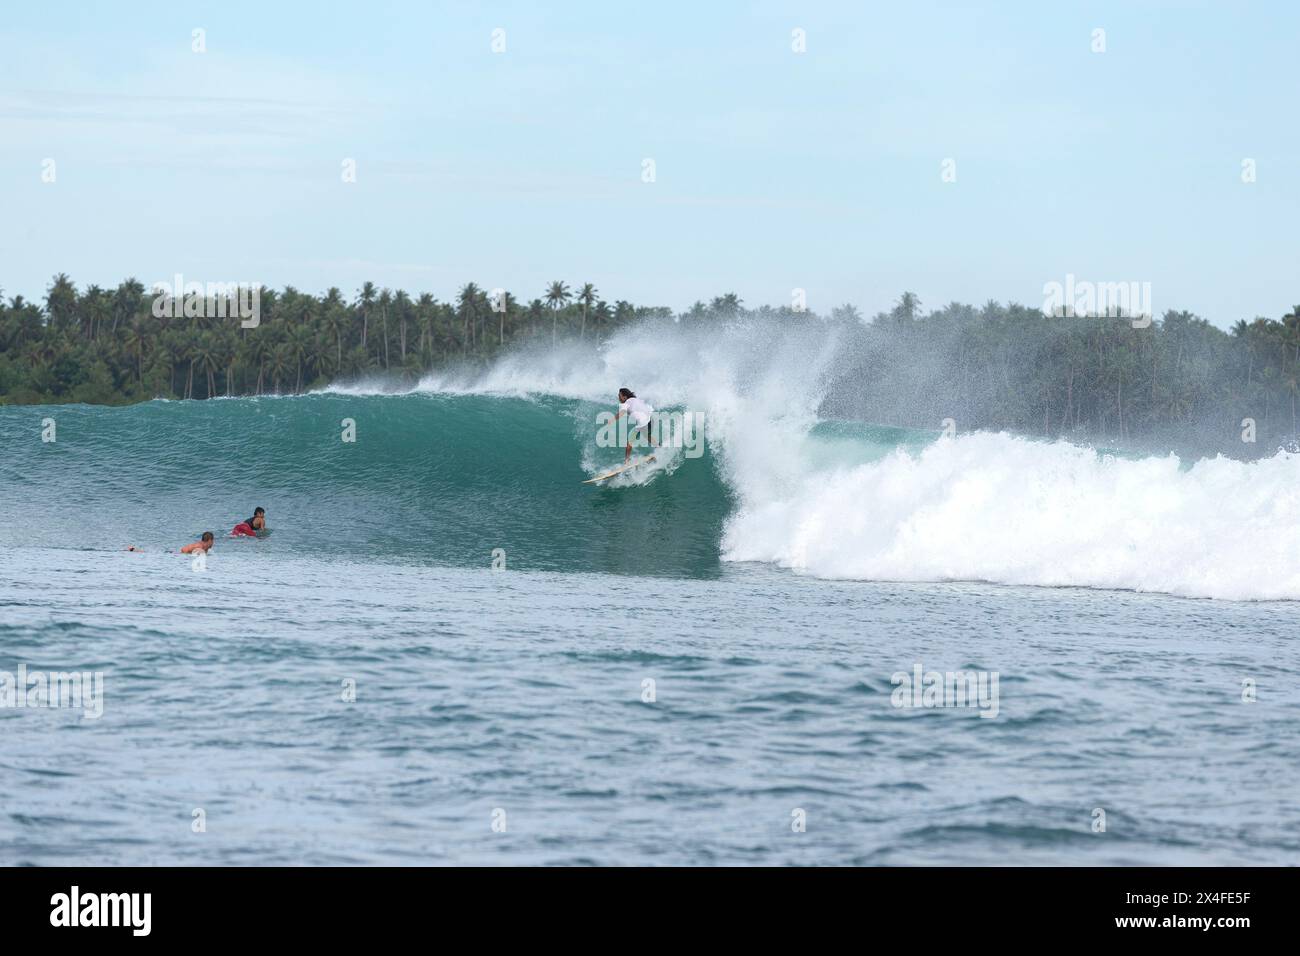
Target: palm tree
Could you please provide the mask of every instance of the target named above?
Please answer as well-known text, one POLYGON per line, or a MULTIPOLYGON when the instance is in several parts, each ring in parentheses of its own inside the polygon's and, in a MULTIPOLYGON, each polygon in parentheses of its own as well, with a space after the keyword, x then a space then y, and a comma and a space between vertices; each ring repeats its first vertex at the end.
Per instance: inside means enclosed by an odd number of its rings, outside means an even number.
POLYGON ((733 317, 741 311, 742 301, 735 293, 728 293, 714 299, 710 305, 711 310, 717 314, 726 317, 733 317))
POLYGON ((111 332, 115 333, 120 321, 129 321, 131 317, 139 313, 145 291, 144 286, 133 277, 127 279, 120 284, 113 297, 113 310, 114 318, 111 332))
POLYGON ((362 316, 362 327, 361 346, 364 350, 367 346, 368 318, 369 311, 373 305, 376 293, 375 286, 367 280, 359 292, 357 302, 360 307, 362 316))
POLYGON ((474 336, 475 314, 477 310, 480 291, 474 282, 469 282, 458 292, 458 314, 462 321, 465 333, 462 339, 462 345, 474 346, 474 336))
POLYGON ((222 326, 218 332, 219 349, 221 360, 226 372, 226 382, 225 393, 229 398, 233 393, 236 361, 239 353, 240 338, 232 325, 227 324, 222 326))
POLYGON ((289 329, 286 344, 289 356, 294 360, 296 371, 296 379, 295 392, 301 392, 302 388, 304 358, 309 358, 316 342, 309 326, 305 325, 296 325, 289 329))
POLYGON ((223 358, 217 336, 214 332, 207 332, 200 337, 198 352, 198 361, 201 368, 206 374, 207 384, 206 398, 211 398, 215 396, 215 372, 223 366, 223 358))
POLYGON ((617 324, 621 325, 631 320, 635 313, 634 307, 627 300, 619 300, 615 303, 613 321, 617 324))
POLYGON ((269 336, 269 330, 259 327, 257 331, 261 333, 245 341, 245 351, 251 363, 256 362, 258 369, 255 390, 255 394, 259 395, 263 393, 264 380, 268 361, 272 356, 274 348, 274 344, 269 336))
POLYGON ((188 399, 193 397, 193 376, 195 365, 200 359, 202 348, 201 340, 194 338, 189 338, 185 347, 184 356, 189 362, 184 397, 188 399))
POLYGON ((393 302, 399 325, 400 361, 404 364, 406 359, 407 349, 407 343, 406 330, 411 304, 409 297, 405 291, 400 290, 394 294, 393 302))
POLYGON ((346 353, 344 361, 343 371, 348 374, 357 375, 369 370, 372 366, 372 359, 368 352, 358 344, 346 353))
POLYGON ((329 337, 327 333, 323 331, 313 342, 313 349, 314 355, 313 364, 317 371, 328 378, 336 377, 341 370, 342 360, 341 352, 337 351, 334 359, 330 358, 328 353, 329 337))
POLYGON ((77 303, 77 294, 75 286, 66 274, 58 273, 47 291, 46 310, 52 331, 58 332, 70 329, 76 323, 77 303))
POLYGON ((86 320, 86 337, 92 341, 95 337, 97 322, 101 327, 111 311, 109 304, 102 289, 97 285, 92 284, 86 290, 82 298, 83 308, 86 320))
POLYGON ((176 372, 178 364, 183 361, 186 355, 188 345, 187 340, 180 335, 179 330, 167 329, 163 334, 161 341, 161 350, 160 361, 166 364, 167 372, 168 395, 176 396, 178 391, 176 385, 176 372))
POLYGON ((503 291, 500 304, 499 317, 499 347, 504 345, 504 327, 507 315, 514 313, 517 302, 513 296, 507 291, 503 291))
POLYGON ((905 291, 892 311, 891 316, 897 321, 910 323, 916 319, 921 305, 919 298, 913 293, 905 291))
POLYGON ((577 296, 577 301, 581 303, 582 307, 582 321, 581 325, 580 338, 585 339, 585 327, 588 310, 597 298, 597 291, 592 283, 585 283, 577 296))
MULTIPOLYGON (((336 356, 334 366, 336 370, 342 367, 342 332, 347 327, 348 321, 346 313, 341 305, 328 302, 322 318, 323 329, 334 337, 336 348, 336 356)), ((338 290, 330 290, 335 293, 338 290)))
POLYGON ((16 296, 11 300, 10 311, 17 315, 15 339, 15 346, 19 347, 28 342, 44 337, 45 327, 41 314, 38 308, 24 301, 22 296, 16 296))
POLYGON ((1300 305, 1294 305, 1290 313, 1283 315, 1281 321, 1285 330, 1284 338, 1288 337, 1285 333, 1289 333, 1290 340, 1297 348, 1295 355, 1296 360, 1300 362, 1300 305))
MULTIPOLYGON (((612 316, 611 310, 609 304, 603 300, 599 300, 596 305, 593 314, 593 325, 598 330, 603 329, 607 329, 612 316)), ((599 330, 596 335, 599 336, 599 330)))
POLYGON ((269 354, 268 371, 270 372, 275 390, 279 392, 281 380, 286 377, 293 365, 293 359, 288 345, 282 344, 273 347, 269 354))
POLYGON ((379 297, 379 303, 381 311, 382 324, 383 346, 384 366, 386 370, 390 368, 389 351, 389 342, 387 318, 389 308, 392 302, 392 293, 387 289, 383 289, 379 297))
POLYGON ((422 293, 415 304, 416 321, 420 328, 421 334, 418 349, 423 356, 427 346, 431 347, 433 335, 433 324, 435 308, 435 301, 432 295, 428 293, 422 293))
POLYGON ((540 328, 540 323, 543 318, 545 308, 541 299, 535 299, 530 302, 528 312, 531 323, 531 329, 530 334, 534 337, 539 334, 540 328))
POLYGON ((555 345, 558 320, 558 311, 567 305, 570 299, 570 291, 564 283, 559 281, 553 281, 546 292, 546 300, 552 311, 553 319, 552 344, 555 345))
POLYGON ((149 333, 146 323, 152 321, 152 317, 147 313, 140 313, 133 317, 128 328, 128 335, 131 342, 134 346, 137 368, 137 381, 140 387, 143 388, 143 360, 145 341, 149 333))

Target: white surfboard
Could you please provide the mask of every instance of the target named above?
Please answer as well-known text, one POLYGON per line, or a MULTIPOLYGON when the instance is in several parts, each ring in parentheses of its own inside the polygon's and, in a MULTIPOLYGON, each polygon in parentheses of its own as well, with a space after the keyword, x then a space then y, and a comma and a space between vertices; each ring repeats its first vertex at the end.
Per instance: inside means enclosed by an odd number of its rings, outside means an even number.
POLYGON ((599 482, 615 476, 625 471, 643 464, 656 461, 653 455, 646 458, 633 461, 605 473, 583 481, 582 483, 590 483, 599 482))

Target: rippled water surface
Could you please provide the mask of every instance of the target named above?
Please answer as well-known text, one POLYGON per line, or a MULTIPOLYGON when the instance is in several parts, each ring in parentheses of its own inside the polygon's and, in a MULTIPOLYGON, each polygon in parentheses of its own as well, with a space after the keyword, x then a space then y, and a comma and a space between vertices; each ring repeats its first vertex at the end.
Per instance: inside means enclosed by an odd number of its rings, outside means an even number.
POLYGON ((0 862, 15 864, 458 864, 1295 863, 1300 847, 1300 765, 1294 613, 1292 604, 1227 603, 1118 592, 977 585, 827 582, 757 565, 727 565, 714 577, 685 578, 457 568, 319 556, 300 535, 220 544, 203 573, 175 554, 18 547, 0 549, 0 669, 104 671, 103 716, 72 709, 0 708, 0 862), (892 707, 893 673, 927 670, 977 669, 999 673, 998 716, 982 719, 976 709, 892 707), (194 810, 203 809, 207 832, 193 832, 194 810), (356 702, 344 702, 344 681, 355 681, 356 702), (1248 679, 1258 700, 1242 701, 1248 679), (801 809, 807 831, 791 827, 801 809))

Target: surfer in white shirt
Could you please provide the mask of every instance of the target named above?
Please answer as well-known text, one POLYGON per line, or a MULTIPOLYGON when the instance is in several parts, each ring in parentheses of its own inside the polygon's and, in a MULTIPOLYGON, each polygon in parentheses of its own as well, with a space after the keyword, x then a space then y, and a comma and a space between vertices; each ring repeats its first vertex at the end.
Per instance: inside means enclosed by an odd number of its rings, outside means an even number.
POLYGON ((633 441, 642 430, 652 446, 655 444, 652 433, 651 427, 654 410, 647 402, 639 398, 629 389, 625 387, 618 391, 619 410, 615 417, 615 422, 625 414, 629 416, 633 425, 625 451, 625 465, 630 458, 633 441))

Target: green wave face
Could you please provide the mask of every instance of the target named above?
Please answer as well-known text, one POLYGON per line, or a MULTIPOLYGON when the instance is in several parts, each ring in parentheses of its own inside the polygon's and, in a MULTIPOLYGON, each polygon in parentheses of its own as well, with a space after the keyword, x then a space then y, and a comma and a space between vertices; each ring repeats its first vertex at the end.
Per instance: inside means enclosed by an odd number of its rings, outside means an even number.
POLYGON ((0 408, 0 490, 0 541, 56 548, 177 547, 206 529, 218 534, 218 548, 263 549, 281 556, 331 554, 487 567, 499 547, 509 569, 705 576, 719 573, 719 541, 730 502, 708 452, 642 484, 582 485, 593 469, 622 463, 622 449, 595 447, 595 415, 610 406, 570 399, 431 394, 367 395, 315 394, 301 397, 148 403, 124 408, 82 406, 0 408), (222 539, 257 506, 265 507, 276 536, 264 542, 222 539), (42 442, 42 421, 54 419, 56 441, 42 442), (344 419, 355 421, 355 442, 343 442, 344 419))
MULTIPOLYGON (((990 581, 1017 585, 1100 587, 1241 600, 1296 600, 1300 593, 1300 537, 1277 531, 1297 526, 1300 455, 1285 453, 1257 461, 1111 455, 1086 447, 980 432, 939 440, 934 432, 815 419, 793 400, 784 380, 761 379, 769 388, 706 378, 697 386, 656 388, 707 412, 708 446, 698 458, 661 450, 657 464, 599 486, 582 480, 623 461, 621 447, 598 447, 598 414, 612 410, 602 388, 530 397, 436 385, 404 394, 330 392, 299 397, 150 403, 123 408, 80 406, 0 407, 0 546, 114 551, 132 545, 152 551, 178 547, 208 529, 220 536, 215 555, 274 561, 349 559, 489 568, 501 554, 509 570, 654 576, 717 576, 727 564, 761 563, 823 578, 883 581, 990 581), (267 509, 272 538, 229 540, 228 531, 259 505, 267 509), (41 441, 47 419, 57 428, 55 442, 41 441), (345 421, 355 425, 356 442, 343 441, 345 421)), ((623 374, 582 375, 581 382, 625 381, 623 374)))

